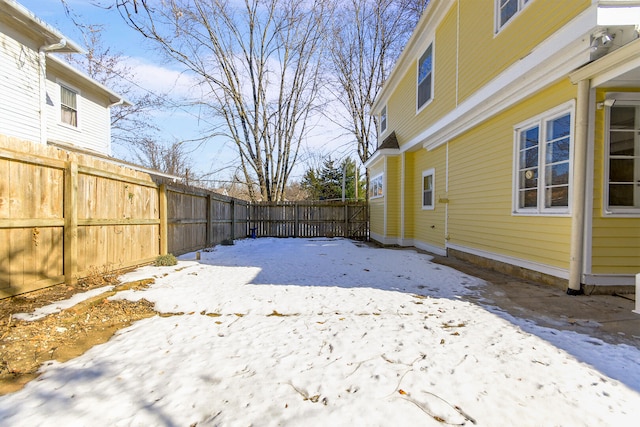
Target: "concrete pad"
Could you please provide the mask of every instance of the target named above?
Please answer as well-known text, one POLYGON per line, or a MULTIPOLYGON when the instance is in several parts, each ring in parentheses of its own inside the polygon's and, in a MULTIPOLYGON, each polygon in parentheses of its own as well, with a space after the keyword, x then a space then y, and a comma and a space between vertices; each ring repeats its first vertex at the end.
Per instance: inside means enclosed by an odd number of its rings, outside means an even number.
POLYGON ((612 344, 626 344, 640 348, 640 314, 634 313, 636 297, 632 294, 616 295, 581 295, 573 296, 567 295, 565 290, 552 286, 514 277, 449 257, 434 256, 434 261, 482 279, 488 282, 488 286, 480 288, 480 296, 466 299, 482 305, 494 306, 511 315, 530 320, 541 326, 573 331, 591 336, 612 344))

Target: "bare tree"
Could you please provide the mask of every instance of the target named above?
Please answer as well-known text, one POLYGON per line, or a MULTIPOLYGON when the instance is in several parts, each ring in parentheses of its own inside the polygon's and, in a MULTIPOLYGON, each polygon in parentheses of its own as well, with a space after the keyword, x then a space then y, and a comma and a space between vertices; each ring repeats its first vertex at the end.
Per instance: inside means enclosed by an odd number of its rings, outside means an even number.
POLYGON ((155 95, 144 91, 135 84, 137 77, 131 68, 126 65, 126 58, 119 52, 115 52, 109 47, 105 45, 102 39, 103 26, 90 23, 84 23, 85 19, 75 14, 68 0, 60 0, 67 15, 81 32, 86 51, 86 55, 68 54, 64 56, 67 61, 82 70, 95 80, 123 96, 129 101, 130 105, 115 105, 111 109, 112 142, 128 149, 135 147, 140 141, 157 139, 156 133, 158 129, 150 118, 150 114, 164 107, 164 94, 155 95))
POLYGON ((116 0, 118 10, 130 26, 154 42, 168 57, 181 63, 187 71, 198 79, 203 94, 198 103, 210 109, 211 114, 224 122, 227 136, 234 142, 239 154, 242 173, 252 200, 281 200, 289 177, 298 157, 300 142, 308 131, 308 118, 317 109, 316 98, 320 85, 321 67, 319 51, 323 42, 325 0, 247 0, 241 1, 207 0, 167 0, 153 4, 144 0, 116 0), (259 194, 254 190, 253 181, 258 184, 259 194))
POLYGON ((334 41, 330 44, 330 62, 335 80, 334 87, 336 97, 346 113, 343 121, 335 121, 356 138, 358 155, 362 163, 366 162, 376 149, 377 127, 377 118, 371 115, 371 108, 374 101, 427 4, 429 0, 336 0, 336 10, 331 34, 334 41))

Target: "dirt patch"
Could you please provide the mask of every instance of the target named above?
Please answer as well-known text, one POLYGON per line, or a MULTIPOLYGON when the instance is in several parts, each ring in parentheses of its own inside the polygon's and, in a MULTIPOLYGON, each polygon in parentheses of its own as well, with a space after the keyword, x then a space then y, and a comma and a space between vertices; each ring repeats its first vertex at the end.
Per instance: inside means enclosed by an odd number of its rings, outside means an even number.
POLYGON ((44 364, 52 360, 63 362, 78 356, 94 346, 108 341, 116 331, 128 326, 138 320, 156 315, 152 304, 144 299, 136 302, 121 300, 108 300, 109 297, 124 289, 143 289, 153 282, 153 278, 121 285, 117 284, 117 278, 107 276, 99 281, 94 277, 75 286, 58 285, 26 294, 0 300, 0 396, 18 390, 31 380, 37 377, 39 368, 44 364), (70 298, 74 294, 114 283, 114 289, 96 296, 55 314, 51 314, 35 321, 25 321, 13 318, 16 313, 29 313, 40 307, 70 298))

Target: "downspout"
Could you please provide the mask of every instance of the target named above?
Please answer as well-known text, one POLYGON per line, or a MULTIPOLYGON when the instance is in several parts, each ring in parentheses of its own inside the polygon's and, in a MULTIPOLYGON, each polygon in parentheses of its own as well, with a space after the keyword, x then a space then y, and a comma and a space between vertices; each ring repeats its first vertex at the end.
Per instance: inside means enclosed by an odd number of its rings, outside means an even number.
POLYGON ((47 141, 47 128, 46 105, 46 52, 64 48, 67 44, 67 40, 63 38, 57 43, 49 45, 44 45, 39 48, 39 73, 40 105, 40 109, 39 113, 40 119, 40 139, 41 143, 46 145, 47 141))
POLYGON ((576 114, 575 126, 574 163, 571 234, 570 249, 569 280, 567 295, 578 295, 583 293, 581 285, 583 263, 584 259, 585 196, 587 173, 588 125, 589 97, 591 80, 587 79, 578 82, 576 114))

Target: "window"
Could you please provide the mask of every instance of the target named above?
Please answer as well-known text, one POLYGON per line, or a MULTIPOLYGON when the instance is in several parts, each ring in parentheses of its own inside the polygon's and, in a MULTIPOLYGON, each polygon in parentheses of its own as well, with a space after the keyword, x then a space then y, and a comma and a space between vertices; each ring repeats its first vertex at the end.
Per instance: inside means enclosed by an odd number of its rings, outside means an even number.
POLYGON ((74 127, 78 127, 77 104, 77 92, 74 91, 66 87, 61 85, 60 88, 60 95, 61 117, 60 115, 61 122, 74 127))
POLYGON ((420 58, 418 62, 417 94, 417 110, 421 109, 432 97, 433 67, 433 52, 432 45, 429 46, 420 58))
POLYGON ((516 159, 516 174, 515 211, 521 213, 568 213, 570 192, 572 121, 571 113, 565 111, 557 115, 542 117, 517 130, 516 135, 517 154, 516 159))
POLYGON ((369 188, 369 198, 383 197, 383 174, 380 174, 372 178, 371 177, 369 188))
POLYGON ((435 182, 435 169, 430 169, 422 173, 422 209, 434 209, 435 182))
POLYGON ((384 133, 384 132, 387 128, 387 106, 385 106, 382 110, 381 114, 380 115, 380 134, 384 133))
POLYGON ((606 170, 606 197, 607 211, 615 213, 640 213, 640 103, 635 104, 617 101, 609 110, 608 121, 608 136, 606 170))
POLYGON ((525 7, 525 5, 531 0, 496 0, 496 33, 514 16, 521 10, 525 7))

